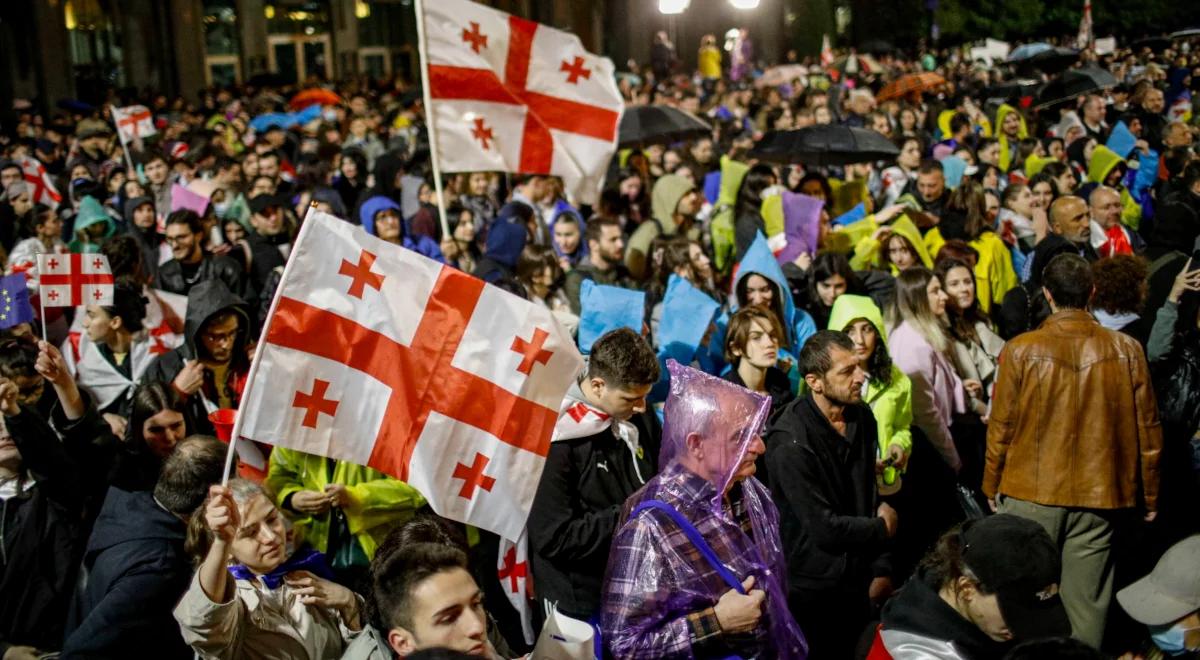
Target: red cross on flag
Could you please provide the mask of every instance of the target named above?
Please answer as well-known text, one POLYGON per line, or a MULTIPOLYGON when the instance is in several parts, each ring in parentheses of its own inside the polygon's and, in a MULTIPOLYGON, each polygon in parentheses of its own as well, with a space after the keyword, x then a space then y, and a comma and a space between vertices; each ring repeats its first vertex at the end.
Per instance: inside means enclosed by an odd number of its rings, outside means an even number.
POLYGON ((85 305, 111 306, 113 302, 114 280, 107 258, 100 254, 44 254, 38 255, 39 284, 42 303, 44 307, 61 307, 85 305))
POLYGON ((62 197, 55 187, 50 176, 45 169, 41 162, 34 158, 25 156, 16 159, 22 170, 25 181, 33 188, 32 200, 36 203, 56 208, 62 201, 62 197))
POLYGON ((428 71, 429 115, 436 131, 437 153, 443 171, 472 171, 485 170, 557 175, 563 179, 567 192, 583 203, 594 203, 615 148, 623 102, 614 80, 614 68, 610 60, 587 52, 576 35, 513 16, 467 0, 434 0, 424 4, 425 49, 422 60, 428 71))
POLYGON ((119 108, 115 106, 111 108, 113 120, 117 127, 122 141, 131 141, 138 138, 145 138, 157 134, 152 115, 149 109, 141 105, 135 105, 119 108))
POLYGON ((405 481, 421 492, 440 515, 517 539, 522 532, 550 443, 560 401, 583 364, 569 333, 563 330, 544 306, 535 305, 455 269, 369 235, 363 229, 317 211, 310 211, 285 269, 242 401, 237 426, 239 437, 368 466, 405 481))

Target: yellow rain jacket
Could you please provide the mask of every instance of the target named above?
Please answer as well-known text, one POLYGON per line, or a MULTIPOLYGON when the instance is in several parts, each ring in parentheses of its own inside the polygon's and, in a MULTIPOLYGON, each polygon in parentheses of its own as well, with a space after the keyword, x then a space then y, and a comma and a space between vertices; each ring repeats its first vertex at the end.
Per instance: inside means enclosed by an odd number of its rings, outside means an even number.
MULTIPOLYGON (((991 231, 985 231, 976 239, 967 243, 979 253, 979 259, 974 270, 976 282, 976 294, 980 307, 984 313, 990 313, 990 308, 1000 306, 1005 295, 1020 283, 1012 263, 1012 257, 1009 248, 998 235, 991 231)), ((925 235, 925 245, 931 255, 935 258, 945 242, 939 229, 935 227, 925 235)))
POLYGON ((1020 126, 1017 139, 1023 139, 1029 136, 1025 119, 1016 108, 1008 104, 1002 104, 997 111, 995 126, 994 130, 1000 146, 999 166, 1002 171, 1008 172, 1016 153, 1016 144, 1010 144, 1008 138, 1003 131, 1003 122, 1006 116, 1011 113, 1016 113, 1020 121, 1020 126))
MULTIPOLYGON (((1100 145, 1095 148, 1088 167, 1088 182, 1104 185, 1104 181, 1118 164, 1126 165, 1126 160, 1105 146, 1100 145)), ((1122 206, 1121 219, 1122 223, 1135 231, 1139 228, 1142 215, 1141 207, 1123 184, 1119 183, 1115 186, 1119 193, 1122 206)))

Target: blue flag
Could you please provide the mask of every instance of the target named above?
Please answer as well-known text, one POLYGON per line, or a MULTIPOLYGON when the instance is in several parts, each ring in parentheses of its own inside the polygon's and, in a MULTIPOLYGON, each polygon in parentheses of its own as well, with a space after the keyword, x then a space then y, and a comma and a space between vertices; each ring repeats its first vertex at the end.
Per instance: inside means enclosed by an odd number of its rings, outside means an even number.
POLYGON ((0 278, 0 329, 6 329, 22 323, 33 321, 35 317, 33 308, 30 303, 25 276, 21 274, 15 274, 0 278))
POLYGON ((716 301, 684 279, 672 273, 664 298, 662 318, 658 326, 658 344, 668 356, 689 365, 720 306, 716 301))
POLYGON ((832 221, 834 225, 848 225, 858 221, 866 217, 867 214, 864 203, 859 203, 847 212, 839 216, 832 221))
POLYGON ((645 292, 604 285, 599 285, 589 280, 583 280, 580 292, 581 315, 578 337, 579 349, 585 354, 589 353, 592 345, 598 338, 607 332, 623 327, 627 327, 641 334, 645 310, 645 292))
POLYGON ((1131 132, 1123 121, 1118 121, 1114 126, 1105 145, 1122 158, 1127 158, 1135 147, 1137 139, 1131 132))

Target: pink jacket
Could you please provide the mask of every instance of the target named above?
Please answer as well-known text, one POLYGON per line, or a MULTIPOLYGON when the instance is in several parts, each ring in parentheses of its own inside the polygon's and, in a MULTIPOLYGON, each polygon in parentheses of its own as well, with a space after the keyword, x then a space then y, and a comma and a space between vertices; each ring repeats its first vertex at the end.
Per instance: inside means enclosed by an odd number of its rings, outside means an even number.
POLYGON ((936 351, 914 327, 904 321, 888 337, 888 348, 894 364, 910 378, 912 385, 913 422, 923 431, 945 460, 956 471, 960 469, 961 463, 950 433, 952 414, 965 412, 965 390, 949 359, 936 351))

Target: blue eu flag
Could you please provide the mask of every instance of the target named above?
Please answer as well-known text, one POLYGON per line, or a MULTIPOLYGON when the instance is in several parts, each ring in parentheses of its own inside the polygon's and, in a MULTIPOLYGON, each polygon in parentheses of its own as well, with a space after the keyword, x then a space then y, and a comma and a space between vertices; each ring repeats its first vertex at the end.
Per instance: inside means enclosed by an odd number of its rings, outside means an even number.
POLYGON ((0 278, 0 329, 6 329, 21 323, 30 322, 35 318, 34 311, 30 303, 25 276, 21 274, 14 274, 0 278))

